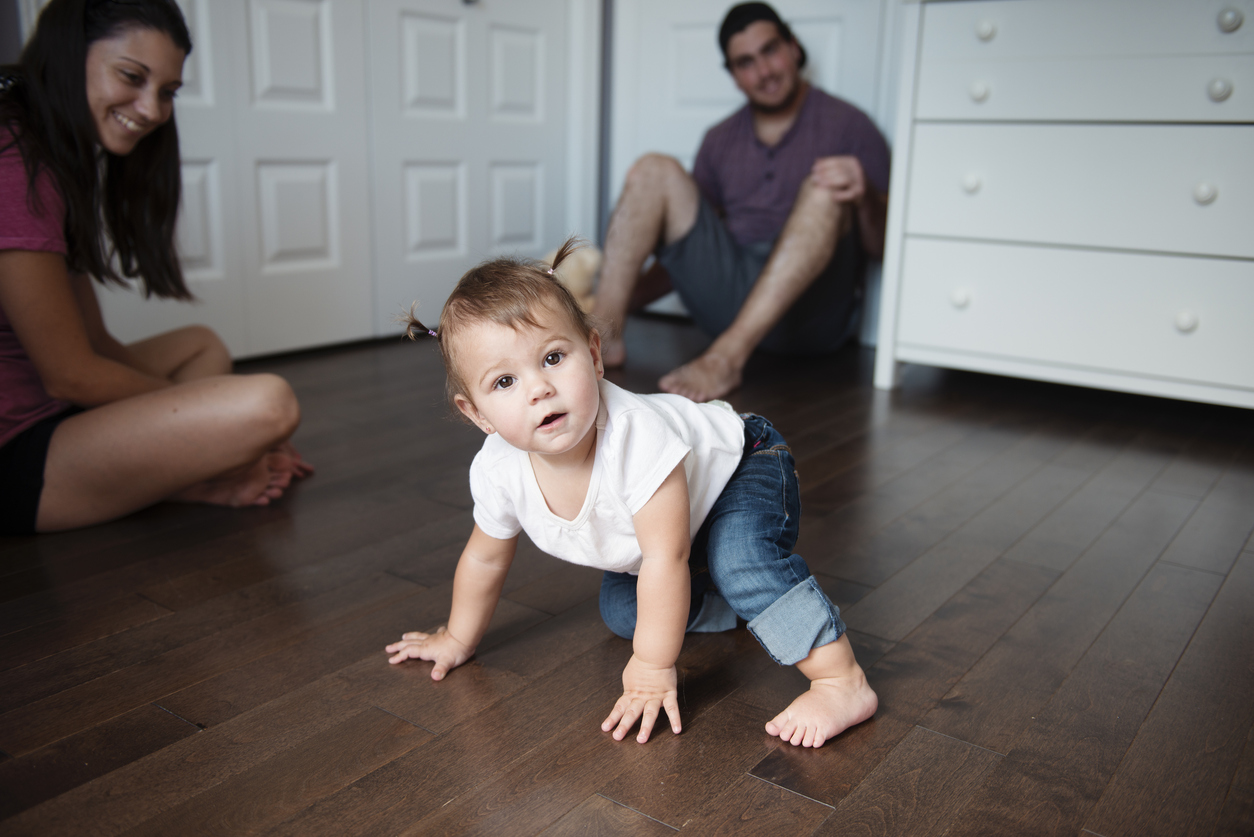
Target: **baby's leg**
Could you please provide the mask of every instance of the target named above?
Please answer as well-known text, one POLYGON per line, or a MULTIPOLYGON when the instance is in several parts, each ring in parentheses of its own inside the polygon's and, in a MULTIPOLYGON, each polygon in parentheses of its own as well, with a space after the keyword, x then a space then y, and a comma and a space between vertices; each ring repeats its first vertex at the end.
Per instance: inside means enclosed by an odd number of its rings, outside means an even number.
POLYGON ((807 747, 818 747, 844 730, 872 717, 878 707, 878 698, 867 682, 864 672, 856 661, 847 636, 843 635, 836 641, 813 649, 807 657, 797 663, 797 668, 811 680, 810 687, 764 727, 768 733, 792 744, 807 747))
POLYGON ((824 593, 802 558, 791 551, 796 543, 800 510, 795 462, 782 437, 761 417, 746 418, 746 453, 703 526, 707 534, 710 572, 719 591, 773 658, 782 665, 795 664, 812 681, 811 688, 765 726, 770 734, 797 745, 817 747, 843 730, 872 716, 878 703, 853 655, 837 608, 824 593))

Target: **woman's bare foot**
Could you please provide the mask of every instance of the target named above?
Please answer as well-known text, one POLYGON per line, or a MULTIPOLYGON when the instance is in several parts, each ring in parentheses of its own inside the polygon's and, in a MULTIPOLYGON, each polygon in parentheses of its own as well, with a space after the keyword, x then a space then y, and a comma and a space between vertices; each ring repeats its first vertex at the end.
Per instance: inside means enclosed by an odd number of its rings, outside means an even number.
POLYGON ((696 359, 670 372, 659 380, 659 388, 666 392, 679 394, 699 403, 722 397, 737 388, 741 382, 741 367, 719 354, 708 352, 696 359))
POLYGON ((290 474, 291 478, 302 479, 314 473, 314 466, 302 459, 301 455, 288 440, 279 445, 270 452, 271 462, 271 467, 283 470, 290 474))
POLYGON ((173 501, 201 503, 234 507, 255 506, 264 506, 279 498, 292 479, 292 472, 282 467, 277 454, 269 453, 256 462, 220 475, 187 488, 171 497, 173 501))
POLYGON ((846 729, 872 717, 878 706, 878 698, 860 671, 856 676, 820 679, 813 680, 808 691, 800 695, 782 712, 765 725, 767 733, 797 746, 817 748, 846 729))

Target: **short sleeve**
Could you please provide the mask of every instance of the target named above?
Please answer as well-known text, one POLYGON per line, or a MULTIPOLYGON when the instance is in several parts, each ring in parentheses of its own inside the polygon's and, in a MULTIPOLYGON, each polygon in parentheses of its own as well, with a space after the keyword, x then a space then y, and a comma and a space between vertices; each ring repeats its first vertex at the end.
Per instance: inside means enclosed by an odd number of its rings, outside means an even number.
POLYGON ((707 132, 698 151, 694 164, 692 173, 693 179, 702 195, 708 203, 721 211, 723 207, 723 198, 713 158, 714 154, 713 147, 714 143, 711 132, 707 132))
POLYGON ((522 528, 513 503, 509 501, 507 494, 500 485, 495 484, 490 475, 484 452, 482 451, 475 457, 470 470, 470 485, 474 506, 473 515, 475 522, 483 532, 491 537, 503 540, 507 540, 519 534, 522 528))
POLYGON ((683 461, 692 450, 661 416, 649 409, 636 409, 622 415, 613 435, 613 454, 617 464, 613 477, 619 482, 618 489, 629 511, 633 516, 643 508, 674 468, 683 461))
MULTIPOLYGON (((38 200, 32 203, 29 199, 29 182, 20 153, 15 146, 10 146, 0 156, 0 251, 9 249, 53 252, 64 254, 68 252, 63 227, 65 211, 63 201, 46 169, 41 170, 36 181, 38 200)), ((0 137, 0 147, 10 139, 5 135, 0 137)))

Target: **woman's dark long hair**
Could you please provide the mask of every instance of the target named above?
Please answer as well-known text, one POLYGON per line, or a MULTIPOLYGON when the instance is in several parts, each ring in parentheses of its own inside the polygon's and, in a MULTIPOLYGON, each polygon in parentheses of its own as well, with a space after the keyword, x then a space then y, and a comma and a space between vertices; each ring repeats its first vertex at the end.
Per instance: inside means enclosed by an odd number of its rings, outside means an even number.
POLYGON ((29 181, 28 196, 37 201, 36 179, 44 167, 50 172, 66 207, 65 232, 68 248, 67 265, 72 271, 88 273, 100 281, 124 284, 124 277, 141 277, 145 296, 191 299, 175 251, 175 229, 181 193, 181 176, 178 135, 174 117, 143 138, 127 156, 114 155, 98 145, 98 132, 88 105, 85 78, 87 51, 92 43, 133 28, 163 31, 186 55, 193 49, 185 22, 174 0, 52 0, 40 14, 35 32, 23 50, 18 64, 2 68, 4 79, 0 86, 0 125, 8 131, 22 156, 29 181), (114 268, 114 254, 122 275, 114 268))

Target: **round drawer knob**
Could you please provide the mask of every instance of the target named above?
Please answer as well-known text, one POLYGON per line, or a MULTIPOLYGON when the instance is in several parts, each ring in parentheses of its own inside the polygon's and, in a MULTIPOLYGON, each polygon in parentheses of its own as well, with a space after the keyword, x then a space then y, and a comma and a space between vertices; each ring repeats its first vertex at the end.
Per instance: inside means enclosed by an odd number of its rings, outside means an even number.
POLYGON ((1175 317, 1175 326, 1178 331, 1185 334, 1191 333, 1196 330, 1200 322, 1197 313, 1188 309, 1181 309, 1175 317))
POLYGON ((968 194, 973 195, 979 192, 982 186, 982 180, 979 175, 972 173, 965 175, 962 181, 962 190, 968 194))
POLYGON ((1200 205, 1208 205, 1216 200, 1217 196, 1217 188, 1212 184, 1208 182, 1201 182, 1195 186, 1194 193, 1194 199, 1200 205))
POLYGON ((970 289, 964 287, 960 287, 952 290, 950 294, 950 301, 954 308, 961 310, 966 308, 971 304, 972 296, 970 289))
MULTIPOLYGON (((982 41, 987 42, 993 39, 997 32, 996 26, 992 21, 986 20, 979 21, 975 28, 975 32, 978 38, 982 41)), ((1235 12, 1239 18, 1239 13, 1234 10, 1228 10, 1235 12)), ((1224 26, 1221 19, 1220 27, 1224 26)), ((1228 32, 1233 30, 1224 30, 1228 32)))
POLYGON ((1229 7, 1222 10, 1218 15, 1217 22, 1220 30, 1225 33, 1231 33, 1240 28, 1243 22, 1243 14, 1237 9, 1229 7))
POLYGON ((989 85, 982 81, 977 81, 972 83, 969 91, 971 99, 977 103, 982 103, 988 99, 991 91, 989 85))
POLYGON ((1229 98, 1233 91, 1233 85, 1229 80, 1222 78, 1215 78, 1208 84, 1207 91, 1209 98, 1215 102, 1222 102, 1229 98))

